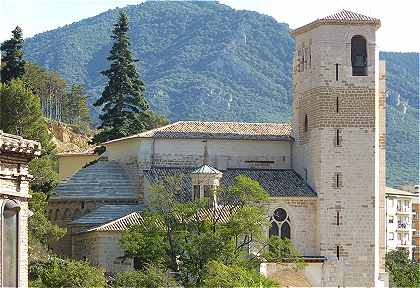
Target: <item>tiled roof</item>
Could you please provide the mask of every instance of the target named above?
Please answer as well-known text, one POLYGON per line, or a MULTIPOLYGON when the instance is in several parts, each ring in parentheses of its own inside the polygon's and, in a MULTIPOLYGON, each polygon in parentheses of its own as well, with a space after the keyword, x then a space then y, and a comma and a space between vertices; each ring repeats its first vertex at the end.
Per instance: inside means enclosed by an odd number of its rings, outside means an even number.
MULTIPOLYGON (((247 176, 254 180, 258 181, 272 197, 317 197, 316 193, 311 189, 295 171, 291 169, 278 170, 258 169, 229 169, 220 172, 224 173, 220 184, 226 187, 233 185, 235 177, 241 175, 247 176)), ((144 171, 146 178, 152 183, 160 179, 173 176, 183 176, 182 186, 178 198, 185 201, 190 200, 192 187, 190 174, 195 168, 178 168, 157 167, 144 171)))
POLYGON ((0 152, 6 152, 23 154, 30 155, 41 155, 41 148, 40 143, 32 140, 24 139, 23 137, 11 134, 5 133, 0 129, 0 152))
POLYGON ((211 166, 207 165, 202 165, 202 166, 190 173, 195 174, 218 174, 222 173, 222 172, 218 170, 211 166))
POLYGON ((118 219, 134 212, 144 211, 144 204, 109 204, 107 205, 103 205, 83 216, 71 222, 72 225, 98 225, 106 223, 118 219))
POLYGON ((292 35, 296 35, 309 30, 318 26, 322 24, 363 24, 368 24, 375 25, 378 29, 380 25, 380 20, 376 18, 367 16, 354 12, 346 10, 342 10, 336 13, 316 20, 310 23, 296 29, 292 31, 292 35))
MULTIPOLYGON (((88 229, 86 232, 99 231, 124 231, 128 226, 133 225, 138 225, 143 223, 142 213, 140 211, 136 211, 122 217, 101 225, 99 226, 88 229)), ((197 216, 199 221, 202 221, 206 219, 217 218, 218 223, 226 223, 230 216, 236 209, 229 206, 225 206, 217 208, 202 209, 198 211, 197 216)), ((158 223, 159 227, 162 225, 163 228, 163 223, 158 223)))
POLYGON ((138 134, 109 141, 103 144, 107 144, 122 140, 136 138, 159 138, 172 139, 176 138, 189 139, 200 139, 204 138, 209 139, 227 139, 250 140, 287 140, 291 139, 292 128, 289 123, 255 123, 233 122, 213 122, 191 121, 181 121, 138 134))
POLYGON ((328 20, 339 21, 345 21, 343 22, 352 21, 361 21, 370 22, 374 24, 378 22, 380 20, 379 19, 367 16, 354 12, 346 10, 342 10, 336 13, 325 17, 318 20, 330 21, 328 20))
POLYGON ((133 200, 137 199, 139 194, 137 186, 132 183, 119 163, 115 161, 107 161, 101 160, 87 167, 83 168, 67 179, 62 181, 54 190, 56 194, 51 197, 50 200, 76 200, 80 199, 89 200, 87 199, 98 200, 108 199, 117 200, 133 200))

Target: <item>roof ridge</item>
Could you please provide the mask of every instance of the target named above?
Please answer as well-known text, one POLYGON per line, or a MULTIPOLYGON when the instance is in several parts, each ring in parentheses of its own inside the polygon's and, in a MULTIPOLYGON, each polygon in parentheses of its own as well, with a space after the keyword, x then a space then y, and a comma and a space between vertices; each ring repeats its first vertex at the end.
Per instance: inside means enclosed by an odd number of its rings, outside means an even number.
POLYGON ((356 25, 367 24, 374 25, 377 30, 380 26, 380 19, 362 14, 358 12, 354 12, 346 9, 342 9, 335 13, 317 19, 304 25, 297 28, 291 31, 292 36, 295 36, 299 34, 310 30, 319 26, 323 24, 352 24, 356 25))
POLYGON ((209 121, 191 120, 181 120, 176 122, 177 123, 181 123, 179 122, 186 123, 207 123, 234 124, 266 124, 285 125, 291 125, 291 122, 284 122, 280 123, 276 122, 253 122, 235 121, 209 121))
POLYGON ((181 122, 183 121, 175 121, 177 122, 170 123, 166 125, 164 125, 160 127, 154 128, 150 130, 145 131, 124 137, 119 138, 110 140, 102 143, 102 145, 104 145, 118 141, 128 139, 142 137, 142 135, 147 134, 154 133, 163 129, 165 129, 181 122))
POLYGON ((98 226, 90 228, 91 229, 86 230, 86 232, 96 231, 98 229, 102 229, 115 223, 118 221, 121 221, 128 217, 132 216, 134 214, 142 214, 138 211, 134 211, 124 216, 110 221, 102 224, 98 226))

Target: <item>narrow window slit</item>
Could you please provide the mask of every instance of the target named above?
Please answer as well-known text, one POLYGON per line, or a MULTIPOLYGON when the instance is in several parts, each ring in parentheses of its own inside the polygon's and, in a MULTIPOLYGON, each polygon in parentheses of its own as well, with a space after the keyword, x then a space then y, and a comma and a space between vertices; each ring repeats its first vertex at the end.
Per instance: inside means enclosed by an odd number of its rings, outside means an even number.
POLYGON ((339 69, 338 71, 339 64, 335 64, 335 73, 336 81, 340 80, 339 79, 339 69))
POLYGON ((340 219, 339 221, 340 217, 340 214, 338 210, 336 213, 336 225, 339 226, 340 224, 340 219))
POLYGON ((336 146, 340 146, 341 145, 340 136, 340 131, 338 128, 336 131, 336 146))
POLYGON ((339 113, 339 99, 340 98, 336 97, 336 113, 339 113))

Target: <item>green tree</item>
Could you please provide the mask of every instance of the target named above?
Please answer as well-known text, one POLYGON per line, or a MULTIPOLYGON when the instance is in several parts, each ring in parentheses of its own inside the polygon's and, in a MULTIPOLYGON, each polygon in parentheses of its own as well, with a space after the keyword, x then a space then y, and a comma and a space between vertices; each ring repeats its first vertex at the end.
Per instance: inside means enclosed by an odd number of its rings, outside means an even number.
POLYGON ((238 265, 226 265, 220 262, 214 261, 210 261, 207 266, 207 273, 203 281, 205 287, 221 287, 225 288, 248 287, 254 287, 258 288, 267 287, 279 287, 279 284, 265 277, 259 273, 255 270, 247 269, 238 265))
POLYGON ((142 116, 148 108, 148 104, 144 97, 144 84, 136 70, 134 63, 137 61, 133 57, 129 49, 130 44, 128 34, 128 18, 125 12, 120 12, 118 21, 114 26, 112 39, 115 41, 111 50, 111 54, 107 59, 112 62, 110 68, 102 72, 109 80, 102 93, 102 96, 93 104, 96 106, 102 106, 102 113, 99 117, 102 122, 99 128, 103 130, 92 139, 96 143, 121 137, 140 132, 146 128, 142 116))
POLYGON ((2 62, 1 73, 1 82, 4 83, 8 82, 14 79, 20 78, 24 74, 24 70, 25 62, 23 59, 23 53, 22 49, 23 45, 22 30, 18 25, 12 32, 13 35, 12 38, 6 41, 1 44, 0 49, 2 51, 1 64, 2 62))
POLYGON ((43 152, 43 154, 51 152, 54 148, 50 141, 52 137, 49 133, 47 124, 42 115, 39 98, 34 95, 31 90, 27 88, 22 80, 13 80, 8 83, 0 86, 0 105, 1 109, 0 114, 0 128, 5 132, 21 136, 25 138, 40 141, 43 152))
POLYGON ((56 170, 56 160, 54 154, 54 146, 51 142, 52 137, 49 132, 47 124, 42 115, 39 98, 33 94, 31 90, 19 79, 15 79, 5 84, 0 84, 0 129, 8 133, 19 135, 25 138, 41 142, 42 152, 40 157, 32 160, 29 164, 29 171, 34 177, 30 187, 30 192, 32 197, 29 201, 29 206, 34 215, 29 218, 29 252, 33 255, 37 255, 45 252, 47 244, 63 236, 64 231, 57 226, 52 224, 48 219, 45 210, 47 203, 47 198, 50 192, 56 185, 58 181, 58 176, 56 170))
POLYGON ((104 274, 104 270, 93 267, 88 262, 71 260, 65 260, 54 257, 45 262, 40 262, 31 266, 29 276, 31 283, 30 287, 87 287, 85 288, 94 287, 107 287, 106 279, 104 274))
POLYGON ((29 231, 29 256, 36 258, 45 256, 41 254, 49 254, 46 250, 47 245, 52 243, 60 238, 64 236, 66 230, 56 225, 51 223, 46 216, 45 212, 47 205, 47 195, 42 192, 30 192, 31 198, 29 202, 29 209, 34 213, 29 219, 29 223, 28 227, 29 231))
POLYGON ((398 248, 387 253, 385 259, 385 263, 386 269, 390 275, 391 286, 396 287, 420 287, 420 265, 409 258, 409 253, 407 249, 402 248, 398 248))
POLYGON ((174 280, 169 278, 165 270, 152 265, 148 265, 144 271, 133 271, 121 272, 117 274, 115 283, 113 287, 127 287, 140 288, 146 287, 151 288, 176 287, 177 285, 174 280))
POLYGON ((66 98, 66 102, 63 114, 63 120, 65 123, 74 124, 81 128, 81 130, 85 131, 89 129, 91 124, 90 114, 89 109, 87 103, 87 96, 85 95, 83 86, 77 84, 73 84, 66 98))
MULTIPOLYGON (((227 281, 226 286, 272 285, 270 281, 261 276, 257 277, 256 268, 262 261, 272 260, 278 262, 290 261, 294 263, 303 262, 300 256, 290 241, 278 239, 267 239, 266 233, 269 223, 267 216, 267 208, 268 195, 258 182, 244 176, 238 176, 231 187, 221 187, 211 192, 216 194, 219 201, 217 208, 213 207, 207 198, 186 202, 178 200, 182 192, 180 185, 185 175, 177 177, 169 177, 152 185, 150 200, 150 210, 142 216, 144 224, 133 226, 123 233, 121 244, 127 256, 143 259, 140 270, 144 271, 148 263, 155 261, 166 265, 166 269, 174 271, 178 282, 184 287, 199 287, 213 284, 213 277, 222 277, 232 274, 239 273, 237 277, 227 281), (260 250, 258 255, 249 255, 250 247, 260 250), (155 247, 162 247, 158 251, 155 247), (154 240, 155 246, 151 245, 154 240)), ((304 267, 297 264, 298 269, 304 267)))

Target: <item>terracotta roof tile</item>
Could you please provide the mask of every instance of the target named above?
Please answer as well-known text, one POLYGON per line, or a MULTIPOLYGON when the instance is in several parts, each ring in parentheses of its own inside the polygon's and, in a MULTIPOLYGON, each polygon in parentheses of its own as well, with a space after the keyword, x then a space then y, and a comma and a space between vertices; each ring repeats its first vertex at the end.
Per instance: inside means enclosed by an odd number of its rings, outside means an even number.
MULTIPOLYGON (((123 231, 131 225, 138 225, 143 223, 142 211, 136 211, 122 217, 101 225, 86 230, 83 232, 104 231, 108 232, 111 231, 123 231)), ((215 208, 201 209, 197 211, 197 215, 191 217, 198 217, 198 221, 203 221, 207 219, 217 218, 218 223, 226 223, 229 218, 236 210, 236 208, 229 206, 220 206, 222 207, 215 208)), ((159 227, 164 227, 162 223, 158 223, 159 227)), ((190 221, 187 218, 186 222, 190 221)))
POLYGON ((341 10, 341 11, 325 17, 316 20, 310 23, 296 29, 292 31, 292 35, 297 35, 301 33, 305 32, 322 24, 358 24, 356 25, 364 24, 368 24, 375 25, 378 29, 380 26, 380 20, 377 18, 367 16, 354 12, 346 10, 341 10))
POLYGON ((113 140, 103 143, 106 144, 126 139, 139 138, 160 138, 173 139, 177 138, 190 139, 204 138, 211 139, 227 139, 250 140, 291 140, 292 128, 289 123, 256 123, 234 122, 213 122, 191 121, 180 121, 162 127, 134 135, 113 140))

